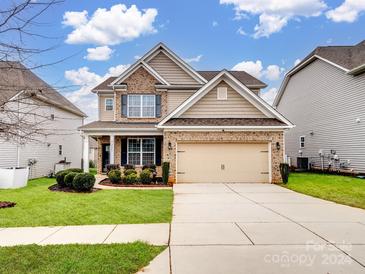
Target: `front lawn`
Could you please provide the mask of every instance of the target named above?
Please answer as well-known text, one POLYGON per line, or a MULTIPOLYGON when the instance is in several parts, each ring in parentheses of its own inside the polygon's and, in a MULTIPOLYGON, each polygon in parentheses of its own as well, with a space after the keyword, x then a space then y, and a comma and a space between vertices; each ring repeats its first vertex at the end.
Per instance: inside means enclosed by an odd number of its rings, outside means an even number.
POLYGON ((334 175, 307 173, 290 173, 288 184, 283 186, 295 191, 316 197, 327 200, 334 201, 334 202, 365 209, 365 180, 346 176, 334 175))
POLYGON ((55 184, 55 179, 43 178, 30 180, 27 187, 21 189, 7 190, 0 190, 0 200, 16 202, 16 206, 12 208, 8 208, 0 209, 0 227, 39 226, 98 224, 151 223, 163 223, 171 221, 172 213, 172 206, 173 194, 171 190, 102 190, 91 193, 76 193, 54 192, 48 190, 49 185, 55 184))
POLYGON ((131 244, 91 245, 51 245, 45 246, 31 245, 0 248, 0 273, 82 273, 135 273, 143 267, 147 265, 152 259, 165 249, 165 247, 159 246, 152 246, 141 242, 129 243, 131 244))

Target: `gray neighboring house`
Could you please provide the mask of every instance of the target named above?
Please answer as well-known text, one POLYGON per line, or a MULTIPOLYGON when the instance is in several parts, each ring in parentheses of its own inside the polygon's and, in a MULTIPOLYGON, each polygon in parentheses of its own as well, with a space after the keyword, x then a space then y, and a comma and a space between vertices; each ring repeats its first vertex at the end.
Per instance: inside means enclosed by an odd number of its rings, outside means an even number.
MULTIPOLYGON (((84 118, 87 116, 83 112, 54 89, 31 71, 18 62, 0 62, 0 119, 4 121, 9 118, 9 113, 16 114, 26 119, 31 119, 32 123, 42 123, 42 128, 47 129, 48 136, 40 136, 34 137, 36 140, 21 145, 12 138, 8 139, 0 138, 0 168, 19 167, 30 166, 30 178, 35 178, 45 176, 54 170, 57 163, 66 159, 67 165, 71 167, 80 168, 82 163, 82 138, 77 128, 84 124, 84 118), (27 99, 20 99, 24 94, 27 99)), ((5 129, 0 128, 0 131, 5 129)))
POLYGON ((332 46, 318 47, 287 73, 273 104, 281 114, 288 118, 296 127, 286 133, 285 138, 286 153, 290 157, 292 165, 299 167, 311 165, 315 168, 326 168, 331 167, 337 170, 350 171, 357 173, 365 173, 365 40, 353 46, 332 46))

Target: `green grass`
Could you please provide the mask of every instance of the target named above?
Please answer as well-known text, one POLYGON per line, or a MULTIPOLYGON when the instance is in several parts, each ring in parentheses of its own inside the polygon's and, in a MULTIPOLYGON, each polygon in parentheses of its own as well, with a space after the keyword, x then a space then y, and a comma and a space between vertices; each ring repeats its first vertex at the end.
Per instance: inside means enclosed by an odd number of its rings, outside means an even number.
POLYGON ((361 208, 365 209, 365 180, 346 176, 321 174, 309 173, 291 173, 290 175, 288 184, 283 186, 295 191, 338 203, 361 208))
POLYGON ((0 209, 0 227, 39 226, 73 225, 92 224, 113 224, 136 223, 157 223, 170 222, 172 215, 172 206, 173 194, 171 190, 102 190, 91 193, 76 193, 54 192, 47 190, 49 186, 55 183, 55 179, 45 178, 30 180, 27 187, 19 189, 7 190, 0 190, 0 200, 5 201, 12 201, 17 203, 16 207, 10 208, 0 209))
POLYGON ((147 265, 152 259, 166 248, 162 246, 153 246, 140 242, 127 244, 95 245, 53 245, 45 246, 31 245, 0 248, 0 273, 7 273, 11 274, 20 273, 135 273, 143 267, 147 265))

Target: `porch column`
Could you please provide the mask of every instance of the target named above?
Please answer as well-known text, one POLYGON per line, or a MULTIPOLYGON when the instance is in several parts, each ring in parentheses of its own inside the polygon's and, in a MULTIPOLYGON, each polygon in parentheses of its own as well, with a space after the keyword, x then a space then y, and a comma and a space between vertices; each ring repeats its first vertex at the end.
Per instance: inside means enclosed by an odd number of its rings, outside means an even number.
POLYGON ((89 137, 88 135, 84 135, 83 142, 83 168, 84 172, 89 172, 89 137))
POLYGON ((110 158, 109 161, 110 164, 114 164, 114 160, 115 158, 114 154, 115 150, 114 147, 115 149, 115 137, 114 135, 110 135, 110 154, 109 152, 110 156, 109 154, 110 158))

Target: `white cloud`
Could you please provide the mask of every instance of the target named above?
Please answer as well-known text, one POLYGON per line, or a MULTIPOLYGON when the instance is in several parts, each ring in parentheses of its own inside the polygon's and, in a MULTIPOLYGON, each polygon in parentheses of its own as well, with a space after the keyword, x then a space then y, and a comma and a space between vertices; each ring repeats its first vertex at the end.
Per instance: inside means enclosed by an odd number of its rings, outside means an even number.
POLYGON ((70 44, 76 44, 89 43, 99 45, 114 45, 135 39, 143 35, 157 32, 153 24, 158 13, 157 9, 151 8, 143 10, 139 10, 136 5, 131 5, 129 9, 125 4, 118 4, 113 6, 108 10, 104 8, 100 8, 95 11, 93 15, 89 18, 86 11, 80 12, 65 12, 63 19, 64 19, 63 24, 75 28, 72 32, 68 34, 66 42, 70 44))
POLYGON ((300 59, 296 59, 294 62, 294 66, 296 66, 302 61, 300 59))
POLYGON ((275 65, 270 65, 266 68, 267 69, 263 71, 263 75, 269 80, 274 81, 279 79, 281 75, 284 70, 284 68, 280 68, 279 66, 275 65))
POLYGON ((242 29, 244 28, 240 27, 239 28, 237 31, 238 34, 244 36, 248 34, 242 29))
POLYGON ((118 76, 125 70, 130 66, 128 65, 122 65, 124 64, 108 68, 108 72, 103 75, 99 75, 94 72, 90 71, 89 67, 82 67, 76 70, 69 70, 65 71, 65 78, 78 87, 78 89, 74 91, 66 93, 66 96, 69 100, 77 105, 81 109, 89 116, 88 120, 93 120, 97 119, 97 98, 95 94, 91 93, 91 89, 93 88, 109 77, 112 76, 118 76))
POLYGON ((268 91, 264 92, 262 92, 260 96, 261 96, 261 98, 265 100, 265 101, 271 105, 272 105, 277 94, 278 90, 277 88, 270 88, 268 91))
POLYGON ((213 21, 212 24, 213 27, 217 27, 219 25, 217 21, 213 21))
POLYGON ((255 27, 254 37, 257 38, 270 36, 273 33, 279 32, 290 20, 300 17, 306 17, 319 16, 327 6, 323 0, 298 0, 292 1, 270 0, 220 0, 220 4, 233 4, 236 14, 235 19, 237 20, 247 17, 249 15, 259 15, 259 22, 255 27))
POLYGON ((277 65, 270 65, 265 68, 263 66, 261 61, 257 60, 256 62, 252 61, 243 61, 235 65, 232 69, 233 70, 245 71, 246 72, 257 78, 262 78, 264 77, 269 80, 274 81, 279 79, 281 75, 284 71, 284 68, 282 68, 277 65))
POLYGON ((184 60, 188 63, 195 62, 199 62, 203 56, 204 55, 198 55, 198 56, 190 58, 185 58, 184 60))
POLYGON ((135 55, 134 58, 134 59, 138 60, 143 57, 139 55, 135 55))
POLYGON ((87 51, 87 56, 85 56, 85 59, 95 61, 105 61, 110 59, 111 55, 113 52, 113 50, 107 46, 100 46, 102 47, 88 48, 87 51))
POLYGON ((326 13, 326 17, 331 20, 335 22, 346 22, 351 23, 357 20, 361 13, 365 12, 365 1, 363 0, 345 0, 341 5, 334 9, 330 10, 326 13))

